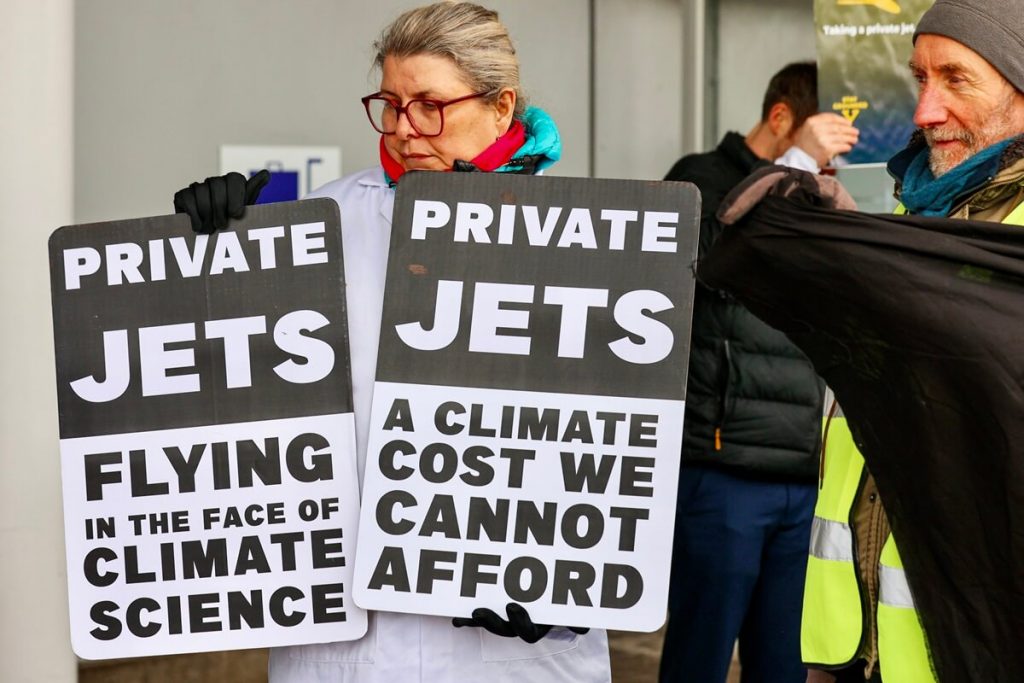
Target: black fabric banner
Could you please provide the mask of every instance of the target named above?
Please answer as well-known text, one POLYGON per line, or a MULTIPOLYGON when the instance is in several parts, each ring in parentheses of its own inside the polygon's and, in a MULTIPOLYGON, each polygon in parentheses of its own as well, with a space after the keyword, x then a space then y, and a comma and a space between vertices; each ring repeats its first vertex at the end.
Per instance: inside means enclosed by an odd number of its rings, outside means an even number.
POLYGON ((740 222, 726 229, 715 248, 701 263, 697 275, 710 286, 730 291, 766 322, 786 332, 807 355, 836 394, 884 501, 940 681, 1024 681, 1024 650, 1019 646, 1024 624, 1024 315, 1024 232, 1018 226, 929 218, 882 216, 824 209, 809 205, 806 197, 789 199, 768 196, 740 222))

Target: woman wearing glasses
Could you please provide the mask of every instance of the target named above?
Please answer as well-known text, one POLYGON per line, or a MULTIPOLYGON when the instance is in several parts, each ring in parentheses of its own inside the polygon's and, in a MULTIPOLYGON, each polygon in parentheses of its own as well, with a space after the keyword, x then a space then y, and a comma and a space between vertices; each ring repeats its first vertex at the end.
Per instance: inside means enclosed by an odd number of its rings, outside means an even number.
MULTIPOLYGON (((518 61, 507 30, 494 12, 471 3, 440 2, 405 12, 386 28, 374 46, 381 79, 379 91, 362 98, 370 123, 380 136, 380 165, 327 184, 309 197, 330 197, 340 204, 359 473, 363 475, 395 189, 406 170, 505 172, 534 174, 553 164, 560 156, 560 139, 553 121, 540 109, 525 106, 520 90, 518 61)), ((413 683, 604 683, 611 680, 605 631, 534 625, 522 607, 511 605, 505 621, 489 610, 476 610, 471 618, 458 619, 383 612, 370 613, 368 633, 358 641, 280 648, 271 650, 270 677, 274 682, 413 683)), ((226 224, 226 216, 205 215, 218 210, 211 199, 224 196, 224 186, 215 190, 209 185, 217 177, 177 193, 174 208, 190 213, 195 229, 206 231, 226 224)), ((238 178, 226 185, 228 194, 246 194, 238 178)), ((236 214, 244 210, 241 196, 228 200, 236 214)), ((261 183, 254 178, 247 199, 253 201, 261 183)))
MULTIPOLYGON (((506 28, 492 11, 470 3, 441 2, 404 13, 386 28, 375 45, 375 66, 381 70, 380 91, 362 98, 371 125, 380 135, 380 165, 333 182, 309 196, 334 198, 341 208, 360 478, 363 472, 395 188, 407 170, 507 172, 533 174, 553 164, 560 157, 560 139, 553 121, 540 109, 525 106, 520 90, 518 61, 506 28)), ((567 628, 553 628, 534 643, 493 634, 485 628, 456 628, 448 618, 377 612, 371 614, 368 634, 358 641, 275 649, 271 656, 271 679, 277 681, 369 681, 374 683, 437 682, 601 682, 610 680, 606 636, 598 630, 581 635, 567 628)), ((533 639, 540 633, 524 613, 512 611, 508 630, 533 639)), ((499 626, 495 617, 483 621, 457 620, 461 624, 499 626)))

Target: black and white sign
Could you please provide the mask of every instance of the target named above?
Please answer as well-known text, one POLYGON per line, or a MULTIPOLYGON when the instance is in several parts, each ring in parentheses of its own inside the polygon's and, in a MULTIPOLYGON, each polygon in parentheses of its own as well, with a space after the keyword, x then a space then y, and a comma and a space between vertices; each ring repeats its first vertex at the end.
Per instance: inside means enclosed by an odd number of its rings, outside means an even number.
POLYGON ((350 600, 358 511, 358 494, 339 218, 336 204, 328 199, 249 207, 245 219, 211 236, 193 234, 186 216, 167 216, 60 228, 50 238, 50 249, 71 632, 75 654, 91 659, 235 649, 354 639, 366 632, 366 614, 350 600))
POLYGON ((355 599, 363 608, 467 617, 475 607, 490 607, 502 615, 508 601, 524 604, 535 622, 652 631, 664 622, 684 408, 699 200, 695 187, 683 184, 475 174, 428 174, 403 176, 396 201, 368 449, 355 584, 355 599))

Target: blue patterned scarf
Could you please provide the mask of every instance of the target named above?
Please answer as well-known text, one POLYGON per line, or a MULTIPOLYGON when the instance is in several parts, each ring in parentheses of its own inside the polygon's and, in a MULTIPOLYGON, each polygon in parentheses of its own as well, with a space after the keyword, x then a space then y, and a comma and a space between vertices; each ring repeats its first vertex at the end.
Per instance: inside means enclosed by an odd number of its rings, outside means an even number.
POLYGON ((986 183, 998 172, 1000 156, 1015 138, 1011 138, 997 143, 977 153, 938 178, 934 176, 928 164, 929 148, 925 145, 906 169, 899 198, 910 214, 928 216, 947 216, 953 207, 955 201, 966 192, 986 183))

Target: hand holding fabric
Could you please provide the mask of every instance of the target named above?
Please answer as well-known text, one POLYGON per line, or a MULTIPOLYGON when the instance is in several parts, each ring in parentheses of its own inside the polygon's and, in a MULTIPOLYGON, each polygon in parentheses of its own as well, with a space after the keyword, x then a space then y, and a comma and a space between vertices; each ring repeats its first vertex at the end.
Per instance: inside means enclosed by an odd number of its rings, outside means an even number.
POLYGON ((829 209, 846 210, 856 210, 856 203, 839 181, 831 176, 815 174, 782 166, 774 165, 760 168, 752 173, 731 191, 720 204, 717 216, 722 225, 731 225, 739 221, 763 199, 767 196, 776 196, 802 201, 811 205, 829 209))
POLYGON ((255 204, 261 190, 270 181, 270 171, 263 169, 247 180, 241 173, 231 172, 222 176, 209 177, 201 183, 195 182, 175 193, 173 202, 175 213, 188 213, 194 232, 209 234, 226 227, 230 218, 241 218, 244 214, 245 206, 255 204))
MULTIPOLYGON (((474 609, 470 618, 456 617, 451 620, 454 627, 472 626, 481 627, 493 634, 505 637, 517 637, 532 645, 542 639, 553 627, 549 625, 536 624, 531 619, 526 609, 517 603, 509 603, 506 607, 507 621, 488 608, 480 608, 474 609)), ((584 634, 588 632, 589 628, 567 627, 571 631, 578 634, 584 634)))

